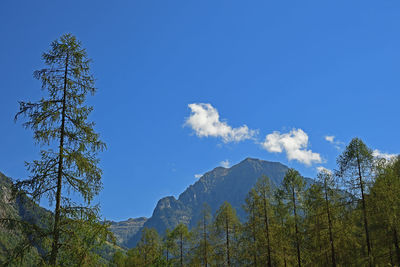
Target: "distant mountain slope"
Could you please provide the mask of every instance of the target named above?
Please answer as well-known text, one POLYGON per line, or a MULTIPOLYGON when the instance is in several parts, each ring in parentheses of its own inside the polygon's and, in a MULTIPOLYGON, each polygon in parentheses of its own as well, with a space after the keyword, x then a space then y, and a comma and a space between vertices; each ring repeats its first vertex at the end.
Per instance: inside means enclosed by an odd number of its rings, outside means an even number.
MULTIPOLYGON (((52 216, 52 212, 38 205, 25 195, 21 195, 15 200, 11 200, 12 179, 0 172, 0 218, 16 218, 39 225, 46 228, 49 217, 52 216)), ((8 230, 0 226, 0 267, 7 256, 7 250, 14 248, 17 244, 21 237, 21 233, 16 233, 8 230)), ((113 257, 115 250, 122 250, 120 248, 108 242, 94 252, 98 254, 103 258, 105 263, 113 257)), ((21 266, 32 266, 29 261, 37 255, 37 251, 35 248, 27 257, 21 266)))
MULTIPOLYGON (((154 228, 162 235, 167 228, 171 229, 181 222, 193 227, 198 221, 203 204, 206 203, 210 206, 213 213, 217 210, 224 201, 228 201, 237 211, 240 218, 245 219, 245 214, 242 208, 245 198, 250 190, 261 176, 265 175, 269 177, 273 185, 280 185, 288 168, 288 167, 278 162, 271 162, 257 159, 247 158, 238 164, 228 168, 218 167, 202 176, 197 182, 190 186, 180 195, 178 199, 172 196, 166 197, 159 200, 151 218, 144 223, 142 227, 154 228)), ((129 239, 122 242, 128 247, 133 247, 140 238, 140 231, 139 231, 129 239)))
POLYGON ((133 236, 139 231, 141 230, 144 224, 147 220, 148 219, 144 217, 140 217, 140 218, 133 219, 131 218, 125 221, 115 222, 111 221, 110 229, 114 234, 116 238, 117 243, 123 246, 126 246, 125 242, 131 238, 133 236))
MULTIPOLYGON (((51 216, 51 213, 45 209, 39 206, 24 195, 22 195, 15 200, 11 200, 11 195, 12 179, 0 172, 0 218, 20 218, 26 221, 34 223, 43 226, 45 222, 47 217, 51 216)), ((7 250, 13 248, 17 243, 21 236, 19 233, 11 232, 7 230, 0 226, 0 264, 4 260, 7 255, 7 250)), ((28 257, 28 263, 30 258, 34 256, 37 252, 35 249, 28 257)))

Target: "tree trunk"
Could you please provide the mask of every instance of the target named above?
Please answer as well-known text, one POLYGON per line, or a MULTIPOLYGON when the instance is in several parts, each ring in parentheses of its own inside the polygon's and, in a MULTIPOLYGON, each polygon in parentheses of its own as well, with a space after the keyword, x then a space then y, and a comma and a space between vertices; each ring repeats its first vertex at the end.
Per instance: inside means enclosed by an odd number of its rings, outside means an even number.
POLYGON ((393 231, 393 240, 395 248, 396 253, 397 261, 398 266, 400 266, 400 249, 398 240, 398 236, 396 228, 394 228, 393 231))
MULTIPOLYGON (((283 252, 284 266, 285 267, 287 267, 286 256, 286 248, 284 244, 283 244, 282 248, 283 252)), ((284 221, 282 217, 281 220, 282 232, 284 231, 283 229, 285 228, 284 223, 284 221)), ((282 243, 282 240, 281 241, 282 243)))
POLYGON ((297 254, 298 266, 301 267, 301 258, 300 249, 299 238, 299 234, 297 220, 296 202, 295 197, 295 190, 293 186, 292 188, 292 197, 294 213, 295 221, 295 228, 296 242, 297 254))
POLYGON ((325 197, 326 205, 328 220, 329 237, 330 239, 331 250, 332 266, 335 267, 336 267, 336 261, 334 244, 333 237, 332 229, 332 225, 330 211, 328 197, 327 191, 327 187, 326 180, 324 180, 324 185, 325 197))
POLYGON ((183 235, 181 231, 180 236, 180 263, 181 267, 183 267, 183 235))
POLYGON ((270 241, 269 228, 269 224, 266 201, 266 197, 264 193, 263 199, 264 213, 264 221, 266 234, 267 240, 267 250, 268 260, 267 265, 268 267, 272 267, 271 254, 270 241))
POLYGON ((254 266, 256 267, 258 266, 257 261, 257 247, 256 243, 257 243, 256 235, 256 231, 255 226, 256 226, 255 219, 255 204, 253 200, 252 207, 252 228, 253 242, 254 246, 253 251, 253 256, 254 266))
POLYGON ((357 156, 358 172, 359 176, 359 180, 361 189, 362 201, 362 205, 364 221, 364 225, 366 236, 367 250, 368 254, 368 258, 369 266, 372 267, 371 252, 371 248, 369 234, 368 223, 367 216, 365 199, 364 194, 364 186, 361 171, 360 161, 358 155, 357 156))
POLYGON ((50 265, 56 265, 59 246, 59 241, 60 235, 59 226, 61 210, 61 198, 62 182, 63 160, 64 139, 66 104, 67 84, 68 66, 69 56, 67 52, 66 59, 64 78, 64 83, 62 105, 62 114, 60 132, 59 155, 57 179, 56 203, 55 212, 53 232, 53 237, 52 248, 50 258, 50 265))
POLYGON ((286 254, 286 249, 284 246, 283 250, 284 254, 284 267, 287 267, 286 254))
POLYGON ((206 267, 208 266, 207 251, 207 241, 206 224, 206 217, 204 213, 203 218, 203 231, 204 247, 204 266, 206 267))
POLYGON ((228 217, 226 214, 225 220, 226 226, 225 224, 226 230, 226 241, 227 257, 227 266, 229 267, 231 266, 230 259, 230 252, 229 235, 229 226, 228 217))

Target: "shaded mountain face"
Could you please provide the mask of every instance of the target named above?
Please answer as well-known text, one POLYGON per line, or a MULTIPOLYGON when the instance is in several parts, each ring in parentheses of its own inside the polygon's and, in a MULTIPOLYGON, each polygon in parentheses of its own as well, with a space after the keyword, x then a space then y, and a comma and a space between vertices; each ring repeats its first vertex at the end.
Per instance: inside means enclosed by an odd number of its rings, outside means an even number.
POLYGON ((126 246, 125 242, 141 230, 144 224, 147 220, 148 219, 144 217, 140 217, 135 219, 131 218, 125 221, 115 222, 111 221, 110 224, 110 230, 114 233, 116 240, 117 243, 122 246, 126 246))
MULTIPOLYGON (((168 229, 173 229, 177 224, 182 223, 187 224, 190 228, 195 226, 200 217, 203 204, 207 203, 210 207, 213 214, 221 205, 224 201, 228 201, 236 210, 239 217, 244 220, 246 216, 242 208, 248 193, 262 175, 267 175, 270 179, 272 184, 276 186, 280 186, 288 167, 278 162, 271 162, 257 159, 247 158, 238 164, 228 168, 218 167, 202 176, 197 182, 190 186, 180 195, 178 199, 172 196, 166 197, 159 200, 157 205, 153 212, 152 217, 147 220, 142 227, 155 228, 161 236, 168 229)), ((141 231, 138 231, 127 240, 123 240, 123 244, 127 247, 134 247, 140 238, 141 231)))
MULTIPOLYGON (((15 199, 12 198, 12 180, 0 172, 0 218, 8 218, 21 219, 25 221, 39 225, 43 227, 45 226, 47 222, 46 218, 50 217, 52 213, 41 207, 32 201, 25 195, 21 195, 15 199)), ((21 233, 12 232, 0 226, 0 264, 3 262, 7 255, 7 250, 13 248, 21 238, 21 233)), ((37 253, 36 248, 26 257, 28 258, 37 253)))
MULTIPOLYGON (((24 194, 20 195, 14 199, 12 197, 12 187, 13 183, 12 179, 6 176, 0 172, 0 218, 2 219, 7 218, 20 219, 27 222, 35 224, 43 228, 50 228, 48 224, 53 214, 52 212, 40 206, 24 194)), ((0 266, 4 266, 2 264, 8 255, 8 250, 14 248, 18 243, 22 236, 22 233, 9 230, 0 225, 0 266)), ((121 249, 114 247, 111 243, 107 243, 95 251, 106 261, 111 259, 115 251, 121 249)), ((21 266, 35 266, 29 261, 39 253, 40 248, 35 247, 26 257, 21 266)), ((131 227, 133 232, 136 227, 131 227)), ((140 227, 144 224, 141 222, 140 227)))

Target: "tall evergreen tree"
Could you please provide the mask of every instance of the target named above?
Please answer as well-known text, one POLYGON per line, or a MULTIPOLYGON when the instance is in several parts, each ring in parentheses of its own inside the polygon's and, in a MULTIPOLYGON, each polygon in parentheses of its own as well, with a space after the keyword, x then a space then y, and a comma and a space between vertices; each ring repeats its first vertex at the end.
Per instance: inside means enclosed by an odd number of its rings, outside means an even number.
POLYGON ((368 188, 368 184, 371 179, 374 165, 374 158, 371 149, 368 148, 360 138, 353 138, 342 154, 338 157, 337 162, 339 169, 337 175, 342 178, 348 191, 353 193, 357 198, 361 199, 361 204, 363 221, 367 251, 367 257, 369 266, 373 266, 370 232, 368 225, 368 214, 366 200, 366 195, 368 188))
POLYGON ((50 254, 43 256, 50 265, 57 265, 60 251, 68 248, 68 233, 73 220, 86 217, 97 218, 91 222, 96 222, 98 215, 97 210, 90 206, 94 196, 98 193, 102 186, 101 179, 102 172, 98 165, 97 153, 105 148, 105 144, 99 139, 99 135, 93 130, 94 123, 87 120, 92 108, 85 105, 86 95, 95 93, 94 80, 89 67, 90 59, 88 59, 86 51, 81 47, 81 43, 72 35, 66 34, 51 44, 51 49, 42 56, 47 67, 34 72, 34 77, 41 81, 43 90, 46 91, 46 97, 36 102, 20 102, 20 109, 15 118, 26 115, 27 121, 23 124, 27 128, 31 128, 34 132, 34 138, 43 148, 40 154, 41 158, 26 165, 31 174, 30 179, 16 182, 16 192, 25 192, 37 201, 46 196, 51 203, 55 202, 54 215, 50 232, 51 244, 50 254), (76 204, 68 196, 71 191, 81 196, 83 205, 76 204))

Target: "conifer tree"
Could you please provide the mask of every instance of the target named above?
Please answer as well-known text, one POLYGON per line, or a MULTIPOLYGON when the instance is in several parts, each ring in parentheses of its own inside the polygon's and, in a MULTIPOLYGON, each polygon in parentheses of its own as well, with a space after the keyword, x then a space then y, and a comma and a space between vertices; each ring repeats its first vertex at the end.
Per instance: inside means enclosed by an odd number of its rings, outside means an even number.
POLYGON ((181 267, 184 266, 185 259, 186 255, 187 247, 189 243, 190 234, 188 229, 186 225, 185 225, 181 223, 175 227, 171 233, 172 236, 177 246, 179 255, 178 254, 179 260, 179 264, 181 267))
POLYGON ((239 220, 236 215, 236 212, 229 203, 225 201, 217 211, 214 217, 214 225, 216 237, 220 241, 218 246, 220 249, 217 253, 223 256, 223 263, 221 264, 228 266, 228 267, 236 265, 235 261, 237 253, 237 244, 238 236, 240 232, 240 224, 239 220))
POLYGON ((305 240, 303 245, 305 254, 304 252, 303 257, 307 263, 316 265, 317 266, 330 266, 329 251, 329 240, 327 232, 328 224, 325 214, 326 213, 325 209, 324 200, 323 187, 319 184, 313 184, 306 190, 304 200, 304 224, 305 240))
POLYGON ((244 210, 246 211, 248 217, 242 228, 241 245, 241 261, 242 265, 260 266, 260 253, 259 249, 260 245, 260 241, 259 232, 261 224, 257 212, 257 207, 258 197, 254 188, 252 188, 249 193, 245 200, 244 210))
POLYGON ((47 197, 50 203, 55 203, 54 214, 51 224, 52 230, 45 229, 49 234, 41 234, 42 238, 49 237, 51 241, 50 254, 44 253, 43 257, 48 264, 57 265, 59 259, 60 251, 69 249, 68 236, 72 226, 81 218, 85 218, 80 222, 85 223, 91 218, 91 226, 102 228, 98 222, 98 209, 91 206, 92 200, 102 187, 101 178, 102 172, 98 165, 97 153, 105 148, 105 144, 99 139, 99 135, 93 130, 94 123, 87 120, 93 108, 84 104, 87 96, 95 93, 94 80, 89 67, 90 60, 80 42, 73 36, 69 34, 65 34, 51 44, 50 50, 42 55, 46 68, 34 72, 34 77, 41 81, 46 96, 37 102, 20 102, 20 109, 15 118, 25 115, 27 119, 24 126, 33 130, 35 141, 41 145, 40 159, 27 163, 27 167, 31 174, 29 179, 17 182, 14 191, 28 194, 37 202, 44 197, 47 197), (74 192, 82 197, 82 204, 75 203, 69 196, 68 192, 74 192))
POLYGON ((193 265, 200 265, 205 267, 210 266, 212 250, 212 246, 210 238, 211 226, 212 221, 211 214, 211 208, 205 202, 201 211, 201 215, 196 227, 193 231, 193 240, 194 244, 192 246, 194 251, 193 260, 193 265))
POLYGON ((373 224, 375 231, 377 231, 378 247, 381 252, 378 256, 382 262, 389 264, 391 260, 393 265, 400 266, 400 237, 399 237, 400 221, 400 156, 391 161, 382 160, 379 166, 378 174, 375 182, 371 188, 371 204, 373 224), (386 255, 390 255, 392 259, 389 259, 386 255))
POLYGON ((280 265, 285 267, 290 265, 290 259, 288 251, 288 242, 290 237, 289 232, 290 234, 289 223, 289 209, 286 203, 284 189, 278 188, 274 193, 274 203, 273 208, 274 216, 276 219, 276 231, 273 232, 274 236, 274 240, 276 241, 278 249, 277 250, 278 253, 277 258, 279 261, 277 265, 280 265))
POLYGON ((257 196, 258 202, 258 215, 261 219, 262 223, 262 231, 264 234, 264 238, 262 239, 266 241, 262 243, 262 247, 266 249, 266 262, 268 267, 272 267, 272 259, 271 250, 272 252, 271 246, 272 242, 271 241, 271 201, 273 197, 273 194, 270 181, 267 176, 262 176, 257 182, 254 188, 257 196))
POLYGON ((176 250, 176 246, 172 232, 168 229, 167 228, 164 236, 163 239, 163 248, 164 252, 163 254, 165 258, 167 265, 170 263, 171 259, 171 254, 173 254, 176 250))
POLYGON ((371 179, 374 165, 374 158, 371 149, 368 148, 360 138, 353 138, 342 154, 338 157, 337 162, 339 169, 337 175, 342 178, 347 190, 352 193, 361 200, 362 216, 363 224, 365 232, 365 236, 367 251, 367 257, 369 266, 373 266, 370 232, 368 224, 368 214, 366 200, 366 195, 368 188, 368 184, 371 179))
POLYGON ((142 260, 142 266, 149 266, 155 263, 161 256, 161 241, 159 236, 157 232, 154 228, 143 228, 141 238, 137 246, 140 256, 142 260))
POLYGON ((300 218, 298 213, 299 209, 299 201, 303 193, 305 185, 305 182, 303 178, 299 173, 299 172, 294 169, 289 169, 286 174, 283 181, 282 186, 284 197, 291 207, 293 212, 293 216, 295 233, 294 234, 297 258, 297 263, 299 267, 301 267, 302 261, 301 255, 300 232, 299 226, 300 218))
POLYGON ((336 267, 337 263, 336 264, 336 259, 335 246, 334 237, 333 232, 334 234, 333 224, 332 219, 333 221, 332 212, 332 195, 335 194, 335 182, 333 176, 330 172, 326 170, 321 170, 323 171, 319 172, 317 178, 320 183, 321 188, 322 186, 323 195, 325 203, 325 213, 327 217, 328 223, 329 241, 331 253, 331 262, 333 267, 336 267))

